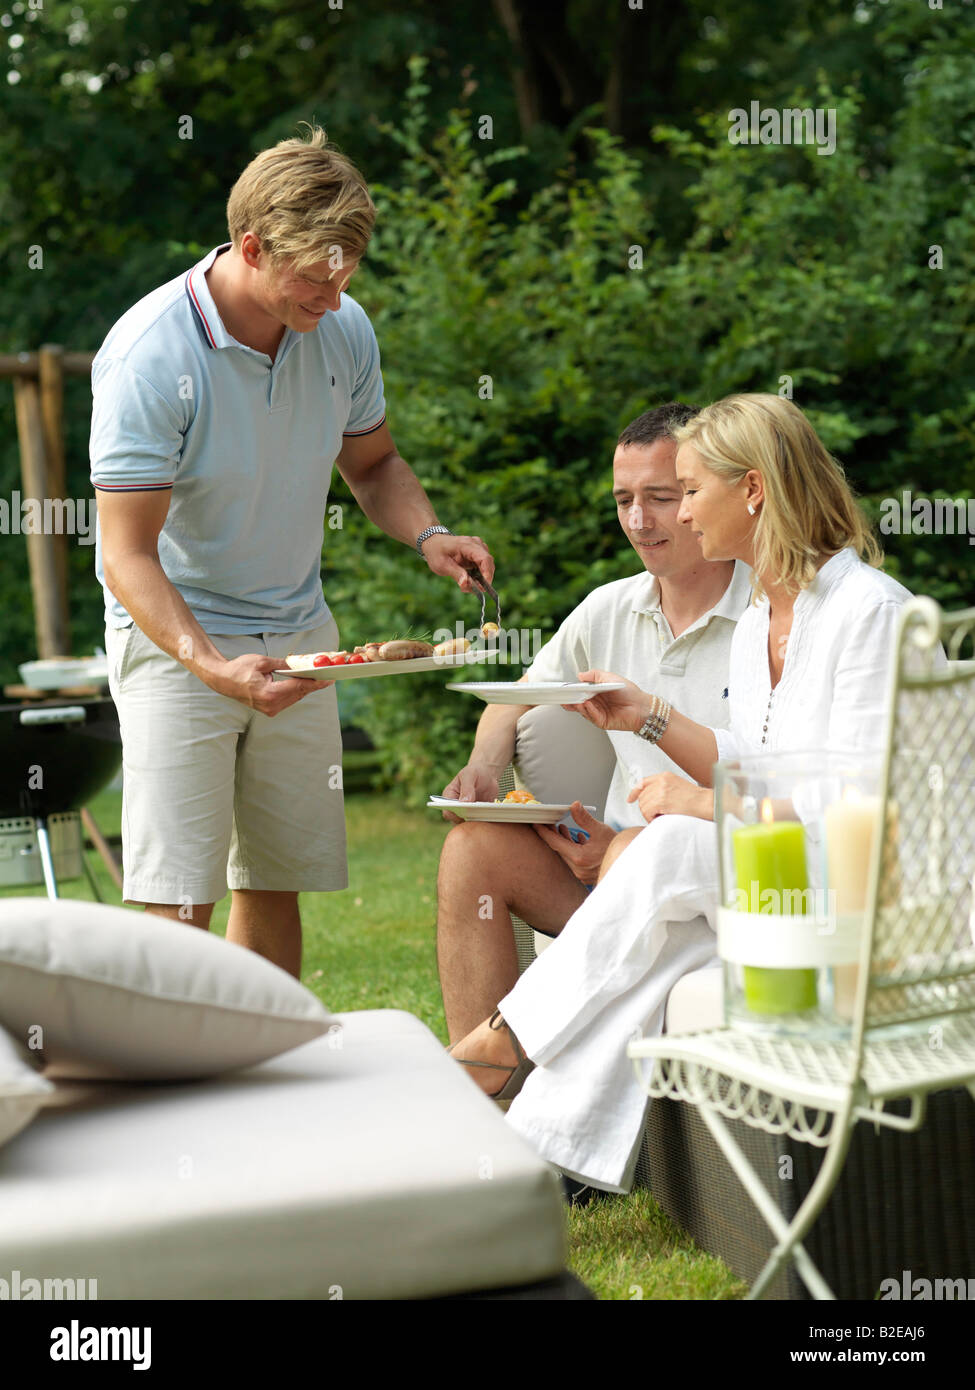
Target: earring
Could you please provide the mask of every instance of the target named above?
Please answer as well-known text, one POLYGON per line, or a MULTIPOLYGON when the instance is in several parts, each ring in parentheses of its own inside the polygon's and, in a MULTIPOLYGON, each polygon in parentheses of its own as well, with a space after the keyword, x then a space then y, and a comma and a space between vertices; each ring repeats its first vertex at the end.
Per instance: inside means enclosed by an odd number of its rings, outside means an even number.
POLYGON ((755 514, 755 509, 751 503, 747 503, 747 508, 748 514, 754 516, 755 514))

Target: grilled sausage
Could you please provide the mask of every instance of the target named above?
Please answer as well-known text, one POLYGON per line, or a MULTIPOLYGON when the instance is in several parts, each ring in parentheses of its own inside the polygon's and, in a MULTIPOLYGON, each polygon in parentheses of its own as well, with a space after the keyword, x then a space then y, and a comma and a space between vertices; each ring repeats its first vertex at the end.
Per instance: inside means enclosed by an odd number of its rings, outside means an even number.
POLYGON ((433 646, 429 643, 412 639, 398 639, 384 643, 379 649, 379 660, 401 660, 414 659, 429 656, 433 653, 433 646))

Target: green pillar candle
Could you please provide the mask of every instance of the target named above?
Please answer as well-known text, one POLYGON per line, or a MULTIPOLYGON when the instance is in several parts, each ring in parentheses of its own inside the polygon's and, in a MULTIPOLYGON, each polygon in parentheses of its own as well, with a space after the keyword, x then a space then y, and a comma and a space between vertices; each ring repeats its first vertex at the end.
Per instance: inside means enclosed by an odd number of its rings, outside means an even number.
MULTIPOLYGON (((783 913, 785 905, 791 906, 794 893, 803 894, 808 888, 804 830, 799 822, 749 824, 734 831, 732 836, 735 871, 738 890, 746 895, 749 912, 783 913)), ((744 971, 745 1004, 753 1012, 772 1015, 801 1012, 817 1006, 816 971, 811 969, 779 969, 745 966, 744 971)))

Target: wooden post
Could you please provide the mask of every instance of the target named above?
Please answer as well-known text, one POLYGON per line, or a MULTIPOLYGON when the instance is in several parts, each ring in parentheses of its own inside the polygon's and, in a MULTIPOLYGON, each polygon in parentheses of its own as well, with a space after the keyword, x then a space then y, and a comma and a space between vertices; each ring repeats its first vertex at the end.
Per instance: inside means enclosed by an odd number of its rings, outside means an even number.
MULTIPOLYGON (((39 532, 26 534, 39 658, 70 655, 70 639, 63 606, 59 597, 58 571, 55 552, 42 528, 39 532)), ((48 469, 39 388, 36 380, 18 375, 14 377, 16 415, 22 465, 23 497, 39 500, 40 506, 48 495, 48 469)), ((11 532, 20 525, 21 517, 10 516, 11 532)))
POLYGON ((80 813, 83 825, 93 845, 99 854, 119 892, 123 893, 123 879, 117 862, 110 846, 96 823, 92 814, 87 808, 82 808, 80 813))
MULTIPOLYGON (((38 354, 29 352, 20 352, 15 354, 0 354, 0 378, 21 376, 34 377, 39 371, 38 354)), ((89 376, 95 354, 90 352, 69 352, 62 353, 62 367, 65 375, 76 375, 89 376)))
MULTIPOLYGON (((64 379, 63 349, 59 345, 45 344, 39 349, 38 360, 41 411, 47 468, 47 495, 53 499, 67 498, 67 489, 63 425, 64 379)), ((58 620, 65 634, 70 634, 68 599, 68 555, 70 542, 67 533, 54 531, 45 539, 54 551, 57 575, 58 620)))

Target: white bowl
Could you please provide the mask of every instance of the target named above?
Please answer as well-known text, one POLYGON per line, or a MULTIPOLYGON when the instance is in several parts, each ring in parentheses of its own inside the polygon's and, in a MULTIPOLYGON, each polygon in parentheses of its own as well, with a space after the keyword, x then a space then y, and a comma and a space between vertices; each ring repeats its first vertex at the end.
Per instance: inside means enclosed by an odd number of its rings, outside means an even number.
POLYGON ((106 655, 94 655, 84 658, 63 658, 43 659, 21 664, 19 670, 22 682, 26 685, 36 689, 52 689, 87 684, 104 684, 108 682, 108 660, 106 655))

